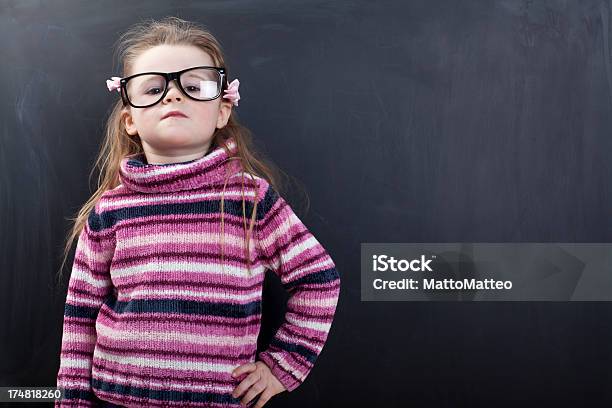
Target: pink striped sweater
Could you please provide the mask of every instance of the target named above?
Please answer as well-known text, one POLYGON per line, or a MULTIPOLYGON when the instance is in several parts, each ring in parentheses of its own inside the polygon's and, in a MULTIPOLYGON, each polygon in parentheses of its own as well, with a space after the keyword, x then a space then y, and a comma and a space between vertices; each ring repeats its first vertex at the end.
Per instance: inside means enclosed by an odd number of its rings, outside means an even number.
POLYGON ((219 146, 200 159, 171 164, 147 164, 142 153, 124 158, 120 167, 121 185, 104 193, 91 213, 79 237, 66 298, 57 386, 65 389, 65 398, 55 403, 56 407, 97 406, 101 400, 128 407, 239 407, 241 397, 233 398, 230 394, 248 374, 233 379, 231 372, 238 366, 258 360, 265 363, 288 391, 294 390, 309 374, 326 341, 334 316, 340 289, 340 278, 331 257, 277 192, 262 178, 245 176, 238 161, 230 159, 237 149, 232 138, 227 141, 229 152, 219 146), (257 353, 257 340, 260 328, 262 285, 266 268, 278 275, 289 296, 285 320, 264 352, 257 353), (255 223, 247 253, 246 235, 255 203, 255 223))

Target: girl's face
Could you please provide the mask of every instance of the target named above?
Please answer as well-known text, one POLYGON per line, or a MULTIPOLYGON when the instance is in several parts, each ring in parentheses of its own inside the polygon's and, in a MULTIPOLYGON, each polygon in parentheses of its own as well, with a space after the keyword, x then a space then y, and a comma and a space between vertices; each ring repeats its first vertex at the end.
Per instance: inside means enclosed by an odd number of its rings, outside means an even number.
MULTIPOLYGON (((222 128, 227 124, 231 111, 232 103, 222 98, 223 93, 219 98, 209 101, 196 101, 185 96, 177 86, 176 81, 172 81, 168 86, 167 94, 158 104, 145 108, 135 108, 128 105, 124 109, 122 116, 128 134, 139 136, 149 163, 167 163, 190 160, 203 156, 209 148, 215 128, 222 128), (165 114, 178 109, 188 117, 173 117, 162 119, 165 114)), ((216 66, 209 54, 197 47, 188 45, 159 45, 147 50, 136 59, 132 71, 129 75, 151 71, 172 72, 196 66, 216 66)))

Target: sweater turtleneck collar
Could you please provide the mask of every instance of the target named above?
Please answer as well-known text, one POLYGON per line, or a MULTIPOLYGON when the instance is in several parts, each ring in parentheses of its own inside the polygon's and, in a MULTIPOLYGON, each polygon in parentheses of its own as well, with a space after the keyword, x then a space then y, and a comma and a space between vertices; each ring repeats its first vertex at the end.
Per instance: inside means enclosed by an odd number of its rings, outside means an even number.
POLYGON ((119 170, 119 176, 123 185, 132 190, 145 193, 161 193, 195 189, 218 182, 223 182, 226 178, 241 170, 240 161, 236 159, 230 160, 235 154, 238 146, 232 137, 225 141, 230 153, 229 155, 222 146, 218 146, 201 158, 183 162, 163 164, 147 164, 144 153, 138 153, 126 156, 122 159, 119 170))

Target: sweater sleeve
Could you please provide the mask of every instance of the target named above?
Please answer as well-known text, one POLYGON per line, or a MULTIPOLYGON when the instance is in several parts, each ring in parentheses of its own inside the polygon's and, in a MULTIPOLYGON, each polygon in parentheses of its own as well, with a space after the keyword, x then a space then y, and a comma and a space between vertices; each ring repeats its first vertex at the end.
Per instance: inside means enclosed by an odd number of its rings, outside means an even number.
POLYGON ((279 277, 283 286, 289 295, 285 319, 272 339, 268 348, 258 354, 259 360, 265 363, 288 391, 292 391, 302 383, 311 370, 326 341, 334 316, 340 290, 340 278, 333 261, 327 252, 296 215, 288 204, 268 183, 264 182, 263 190, 265 194, 258 205, 257 237, 260 253, 260 257, 267 268, 273 270, 279 277))
POLYGON ((65 389, 64 399, 55 401, 55 407, 95 407, 98 400, 92 392, 91 381, 92 358, 96 341, 96 331, 95 324, 98 313, 105 299, 111 292, 113 288, 109 272, 110 262, 114 253, 115 240, 113 234, 101 228, 99 216, 92 210, 79 236, 76 249, 65 302, 59 370, 57 376, 57 387, 65 389))

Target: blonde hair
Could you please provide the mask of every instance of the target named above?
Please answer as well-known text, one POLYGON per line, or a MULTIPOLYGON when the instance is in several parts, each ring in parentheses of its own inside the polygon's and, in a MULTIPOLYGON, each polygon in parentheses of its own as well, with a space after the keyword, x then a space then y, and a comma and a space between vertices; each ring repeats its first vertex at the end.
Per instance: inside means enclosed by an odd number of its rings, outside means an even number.
MULTIPOLYGON (((134 63, 140 54, 153 47, 160 45, 190 45, 198 47, 210 55, 215 65, 225 67, 227 78, 231 78, 220 44, 208 30, 195 23, 186 21, 176 17, 166 17, 159 21, 152 19, 145 20, 133 26, 120 36, 116 50, 122 67, 122 77, 130 75, 134 63)), ((68 219, 74 222, 67 237, 63 254, 63 259, 58 276, 59 283, 71 247, 80 234, 90 213, 95 207, 101 196, 108 190, 115 188, 120 184, 119 175, 120 161, 127 155, 144 152, 139 138, 130 136, 126 130, 122 118, 126 111, 119 97, 109 116, 99 154, 90 174, 90 180, 94 169, 99 168, 97 189, 74 217, 68 219)), ((249 244, 253 228, 257 206, 256 201, 250 216, 250 226, 246 227, 246 212, 244 184, 244 173, 248 173, 252 180, 254 175, 263 178, 275 189, 280 192, 280 170, 260 157, 253 147, 251 131, 239 124, 233 109, 226 126, 215 130, 209 151, 220 146, 229 151, 224 141, 231 137, 236 141, 237 151, 231 159, 240 160, 243 169, 242 186, 243 221, 246 233, 245 250, 250 272, 250 259, 249 244)), ((224 237, 224 220, 223 216, 225 187, 227 183, 226 176, 221 203, 221 230, 224 237)), ((222 246, 222 264, 224 255, 222 246)))

